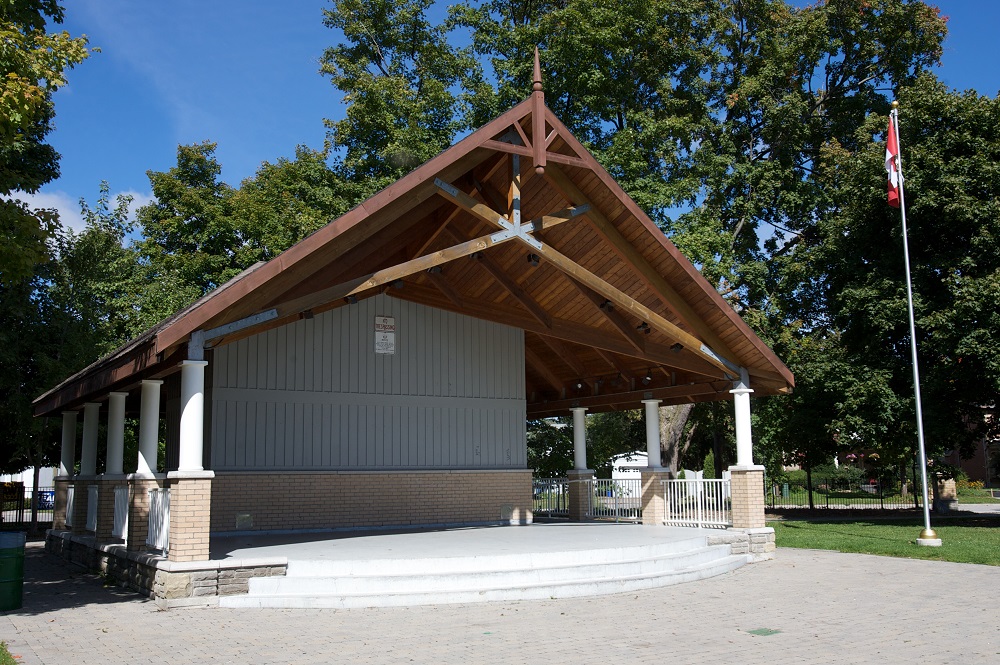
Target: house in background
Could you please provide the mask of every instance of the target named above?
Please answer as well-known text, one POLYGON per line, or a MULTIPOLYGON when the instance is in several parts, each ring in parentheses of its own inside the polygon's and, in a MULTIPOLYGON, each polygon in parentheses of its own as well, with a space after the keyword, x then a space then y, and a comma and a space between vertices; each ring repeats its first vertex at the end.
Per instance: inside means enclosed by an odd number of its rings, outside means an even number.
MULTIPOLYGON (((793 388, 792 374, 545 106, 537 64, 533 96, 266 264, 259 264, 35 400, 35 415, 63 418, 63 446, 51 547, 86 547, 133 563, 128 553, 155 548, 172 564, 207 561, 213 536, 230 533, 416 525, 523 523, 531 521, 532 471, 527 466, 525 419, 573 413, 576 463, 570 481, 587 479, 585 411, 646 408, 648 449, 658 451, 642 477, 650 488, 670 473, 659 466, 658 405, 733 398, 736 410, 738 462, 733 469, 733 527, 763 528, 763 467, 753 465, 749 395, 779 395, 793 388), (125 461, 122 454, 126 413, 139 417, 139 459, 125 461), (166 469, 155 466, 159 420, 167 421, 166 469), (107 422, 107 441, 98 441, 98 421, 107 422), (105 474, 96 474, 99 453, 105 460, 105 474), (79 457, 81 475, 69 475, 79 457)), ((571 498, 571 515, 580 518, 580 502, 571 498)))

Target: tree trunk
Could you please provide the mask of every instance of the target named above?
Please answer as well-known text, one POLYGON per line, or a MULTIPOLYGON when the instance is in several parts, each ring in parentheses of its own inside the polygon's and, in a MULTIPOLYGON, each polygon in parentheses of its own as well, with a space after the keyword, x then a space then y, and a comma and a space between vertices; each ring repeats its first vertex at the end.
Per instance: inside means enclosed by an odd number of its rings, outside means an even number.
POLYGON ((672 406, 660 407, 659 412, 660 443, 661 449, 661 464, 675 473, 679 471, 678 467, 681 456, 687 449, 690 444, 690 438, 684 438, 684 430, 694 406, 692 403, 672 406))

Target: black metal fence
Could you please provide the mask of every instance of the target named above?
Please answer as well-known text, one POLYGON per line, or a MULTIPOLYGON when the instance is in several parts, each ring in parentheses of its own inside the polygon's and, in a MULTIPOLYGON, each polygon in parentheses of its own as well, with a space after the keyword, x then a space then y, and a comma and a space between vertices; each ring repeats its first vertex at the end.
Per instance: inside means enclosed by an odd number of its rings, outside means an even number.
POLYGON ((911 478, 906 482, 892 478, 873 479, 861 481, 829 477, 812 479, 812 488, 808 487, 808 483, 765 479, 765 496, 767 509, 823 509, 827 508, 848 509, 909 509, 922 507, 922 487, 911 478))
POLYGON ((53 487, 41 487, 36 490, 29 488, 24 488, 17 484, 15 488, 4 488, 2 500, 2 523, 6 525, 15 524, 26 525, 32 522, 33 509, 37 507, 37 523, 53 522, 55 492, 53 487))

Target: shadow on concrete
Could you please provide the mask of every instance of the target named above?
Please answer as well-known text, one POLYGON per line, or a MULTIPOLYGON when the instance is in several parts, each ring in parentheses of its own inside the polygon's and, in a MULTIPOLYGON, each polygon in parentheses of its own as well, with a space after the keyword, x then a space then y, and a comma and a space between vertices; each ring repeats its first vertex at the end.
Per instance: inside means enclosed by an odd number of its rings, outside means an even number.
POLYGON ((148 603, 155 608, 151 601, 130 590, 111 585, 105 585, 105 580, 99 575, 86 572, 81 568, 46 553, 42 542, 28 542, 25 551, 23 597, 22 608, 1 613, 8 616, 21 615, 38 615, 62 609, 93 605, 128 602, 133 603, 148 603))

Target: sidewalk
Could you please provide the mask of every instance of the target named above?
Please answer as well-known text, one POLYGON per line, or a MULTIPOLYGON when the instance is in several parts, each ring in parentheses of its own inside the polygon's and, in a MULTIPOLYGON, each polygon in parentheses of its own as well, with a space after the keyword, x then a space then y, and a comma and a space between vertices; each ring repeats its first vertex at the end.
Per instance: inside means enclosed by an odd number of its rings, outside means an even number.
POLYGON ((24 609, 0 614, 0 637, 23 665, 170 663, 298 664, 303 663, 661 663, 665 662, 818 663, 967 663, 1000 661, 1000 639, 994 613, 975 611, 975 600, 997 585, 998 568, 803 550, 780 549, 775 561, 746 566, 730 574, 695 583, 644 592, 582 599, 361 610, 236 610, 214 609, 157 611, 154 605, 129 592, 102 588, 100 579, 63 565, 32 544, 27 555, 24 609), (749 633, 757 628, 780 632, 761 636, 749 633))

